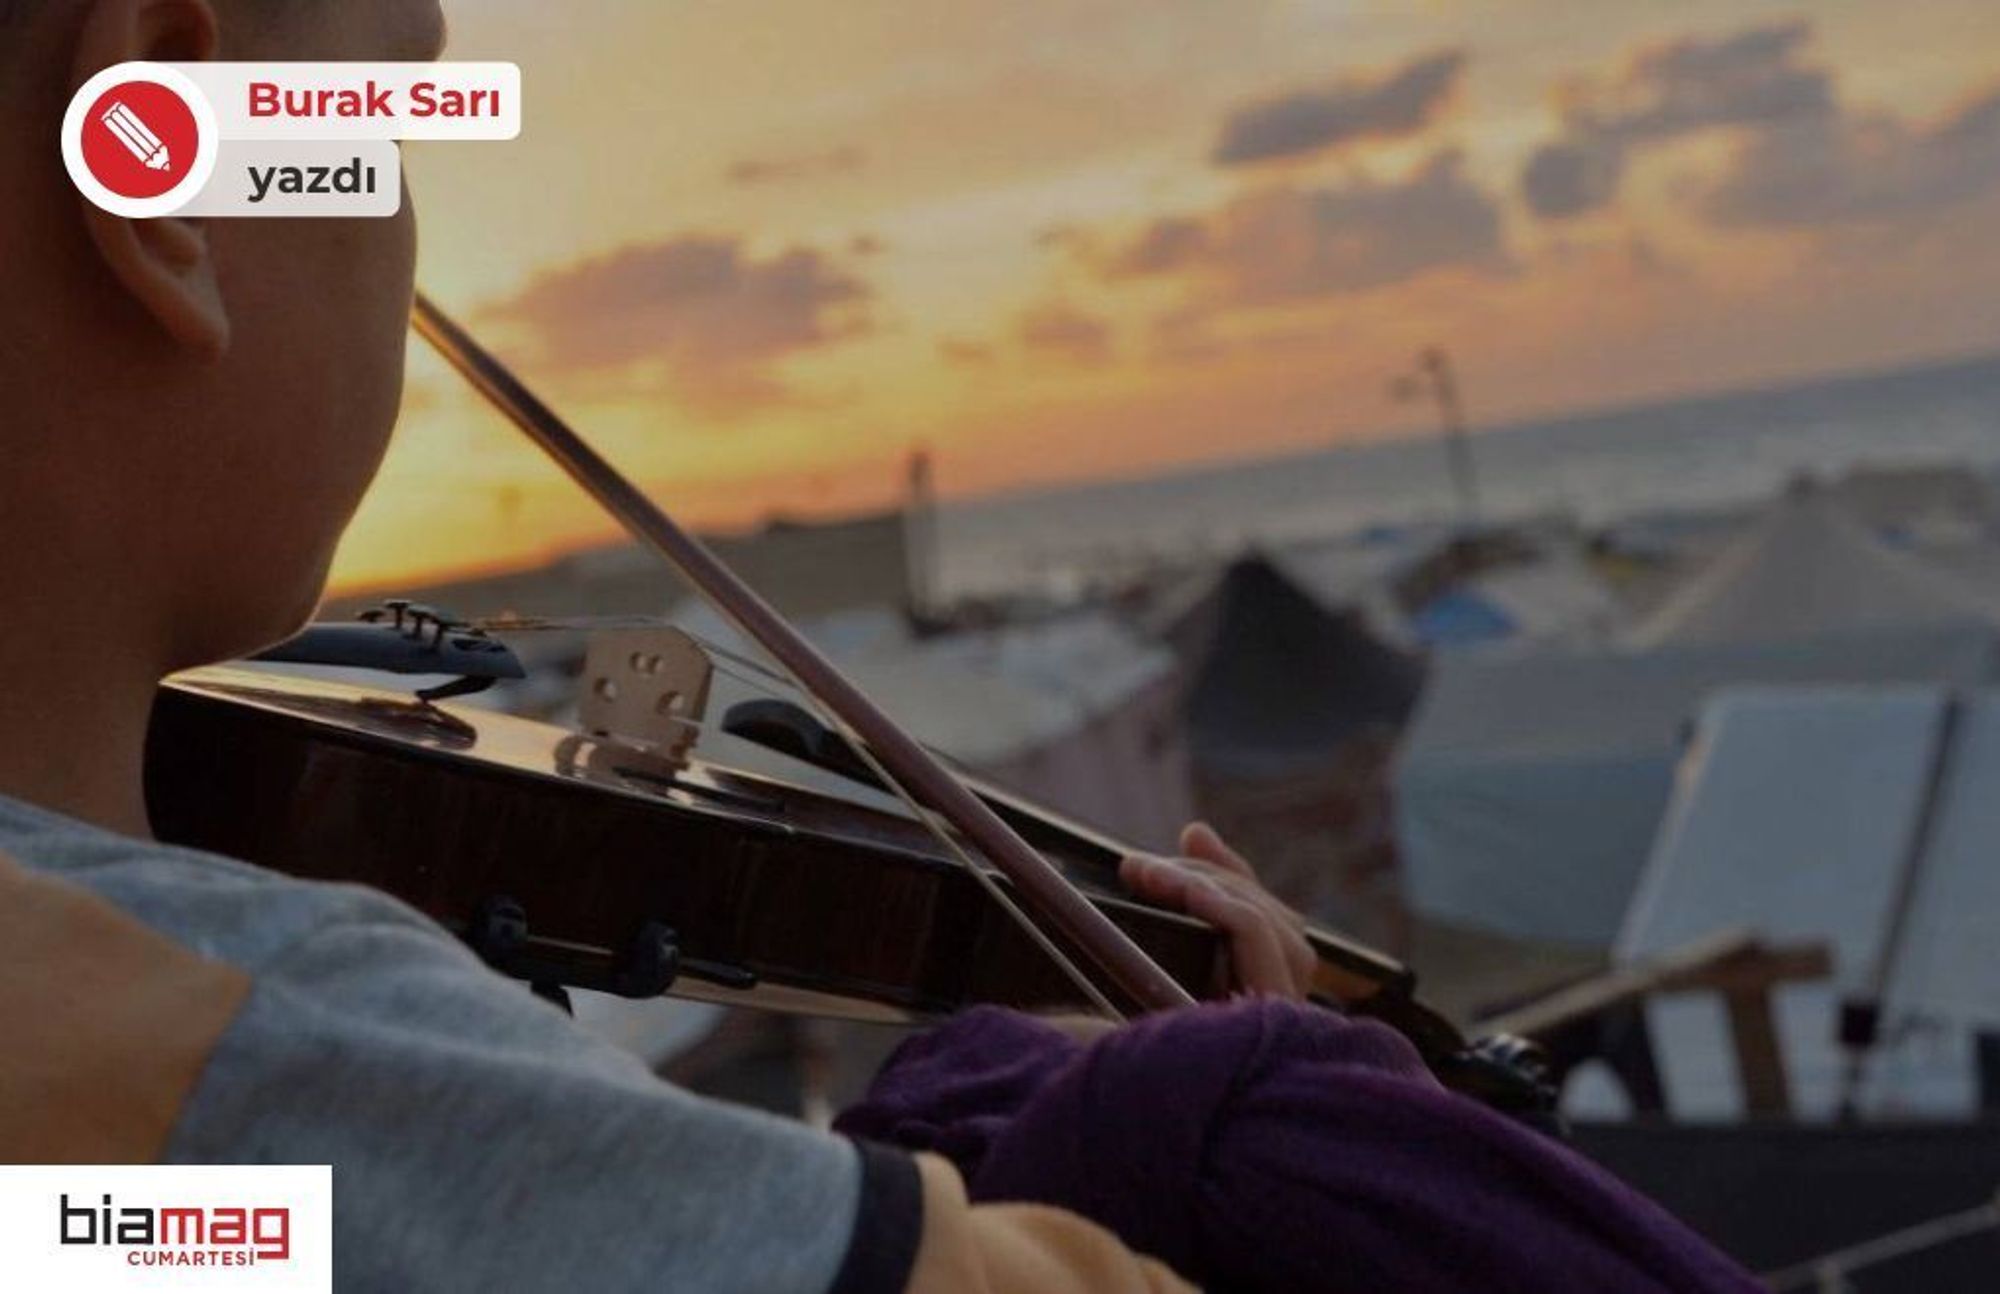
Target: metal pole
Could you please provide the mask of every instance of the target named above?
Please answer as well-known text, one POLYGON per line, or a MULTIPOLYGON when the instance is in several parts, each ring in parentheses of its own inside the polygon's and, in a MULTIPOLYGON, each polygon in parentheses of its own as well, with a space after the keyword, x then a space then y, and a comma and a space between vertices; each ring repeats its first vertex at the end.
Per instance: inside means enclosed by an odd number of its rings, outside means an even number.
POLYGON ((1478 525, 1479 509, 1475 464, 1472 457, 1467 426, 1455 373, 1447 352, 1440 347, 1432 347, 1423 352, 1419 362, 1430 378, 1439 409, 1441 424, 1460 512, 1461 525, 1469 530, 1478 525))

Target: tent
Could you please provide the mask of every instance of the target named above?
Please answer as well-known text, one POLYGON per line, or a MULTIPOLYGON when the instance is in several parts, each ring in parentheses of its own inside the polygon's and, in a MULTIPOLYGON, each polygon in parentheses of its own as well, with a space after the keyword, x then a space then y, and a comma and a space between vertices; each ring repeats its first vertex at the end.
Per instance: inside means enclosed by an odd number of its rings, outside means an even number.
POLYGON ((1385 642, 1399 647, 1416 645, 1400 592, 1407 582, 1451 543, 1453 531, 1445 526, 1420 525, 1376 532, 1357 537, 1300 541, 1275 545, 1266 550, 1264 558, 1287 581, 1330 612, 1358 612, 1371 631, 1385 642))
POLYGON ((1437 918, 1519 937, 1607 946, 1614 936, 1670 795, 1674 766, 1690 726, 1707 695, 1729 684, 1932 682, 1974 684, 1990 678, 1995 637, 1981 626, 1963 625, 1833 636, 1803 642, 1705 645, 1640 653, 1598 651, 1460 652, 1440 654, 1398 762, 1396 813, 1407 898, 1416 910, 1437 918))
POLYGON ((1397 812, 1409 900, 1425 914, 1518 937, 1606 945, 1614 934, 1667 799, 1682 739, 1708 694, 1731 684, 1978 683, 1992 679, 1997 627, 1974 598, 1931 570, 1873 540, 1822 491, 1797 486, 1614 649, 1440 653, 1399 765, 1397 812))
MULTIPOLYGON (((1777 1022, 1795 1108, 1807 1118, 1834 1113, 1842 1091, 1843 1054, 1835 1043, 1838 1002, 1849 995, 1870 995, 1877 976, 1886 971, 1882 1039, 1858 1092, 1860 1109, 1873 1116, 1967 1116, 1977 1108, 1973 1031, 2000 1028, 2000 945, 1991 936, 2000 914, 2000 868, 1993 867, 1993 842, 2000 837, 2000 694, 1908 687, 1732 690, 1719 695, 1704 711, 1685 776, 1614 948, 1617 958, 1643 958, 1724 928, 1752 926, 1769 939, 1828 941, 1836 959, 1832 981, 1784 986, 1776 997, 1777 1022)), ((1739 1117, 1743 1109, 1726 1022, 1717 1001, 1694 996, 1651 1003, 1648 1017, 1672 1112, 1683 1118, 1739 1117)))
POLYGON ((1331 578, 1336 561, 1315 561, 1319 585, 1300 578, 1296 548, 1289 557, 1251 553, 1234 562, 1162 632, 1180 656, 1187 684, 1182 719, 1190 751, 1195 801, 1200 814, 1257 864, 1266 884, 1297 909, 1354 926, 1357 914, 1344 906, 1354 895, 1342 881, 1388 845, 1385 764, 1395 734, 1406 720, 1421 686, 1422 661, 1379 636, 1369 615, 1346 597, 1382 587, 1365 576, 1358 585, 1331 578))
POLYGON ((1019 626, 919 640, 901 647, 858 653, 841 661, 852 679, 921 737, 1002 785, 1146 847, 1167 849, 1192 815, 1188 749, 1179 721, 1182 679, 1171 651, 1142 640, 1104 612, 1091 610, 1019 626))
POLYGON ((1187 720, 1193 760, 1203 776, 1233 779, 1280 779, 1321 768, 1354 736, 1376 727, 1399 727, 1409 716, 1422 682, 1422 662, 1377 637, 1359 609, 1327 606, 1271 559, 1253 554, 1231 564, 1207 597, 1170 633, 1188 665, 1187 720))
POLYGON ((1917 560, 1882 545, 1846 513, 1830 493, 1801 484, 1786 493, 1763 517, 1629 633, 1628 646, 1642 650, 1691 645, 1793 640, 1816 635, 1947 624, 1996 623, 1991 609, 1917 560))
POLYGON ((1828 486, 1845 512, 1872 533, 1893 543, 1923 543, 1943 540, 1960 542, 1985 535, 1997 518, 1992 483, 1965 464, 1861 463, 1851 468, 1828 486))
MULTIPOLYGON (((850 679, 921 740, 999 784, 1142 846, 1165 849, 1192 814, 1188 749, 1179 720, 1183 678, 1172 651, 1141 638, 1103 610, 1086 610, 998 629, 916 637, 901 616, 879 610, 828 617, 801 627, 850 679)), ((687 603, 671 619, 697 637, 732 651, 745 651, 741 637, 705 604, 687 603)), ((733 703, 761 694, 762 682, 726 674, 717 677, 709 714, 719 717, 733 703)))

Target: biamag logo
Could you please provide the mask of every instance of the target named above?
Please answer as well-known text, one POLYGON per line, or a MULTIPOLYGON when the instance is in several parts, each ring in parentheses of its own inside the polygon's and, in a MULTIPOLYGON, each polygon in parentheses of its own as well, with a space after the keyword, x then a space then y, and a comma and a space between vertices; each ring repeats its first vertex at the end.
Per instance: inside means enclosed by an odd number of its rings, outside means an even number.
POLYGON ((124 1250, 127 1265, 168 1267, 249 1266, 264 1260, 283 1262, 291 1258, 291 1208, 283 1207, 208 1206, 181 1204, 152 1207, 115 1207, 111 1194, 102 1195, 101 1206, 77 1205, 66 1191, 60 1195, 60 1244, 114 1247, 124 1250))
POLYGON ((68 1294, 102 1290, 286 1292, 326 1294, 332 1289, 331 1167, 324 1166, 246 1167, 206 1166, 104 1167, 0 1167, 0 1288, 61 1288, 68 1294))

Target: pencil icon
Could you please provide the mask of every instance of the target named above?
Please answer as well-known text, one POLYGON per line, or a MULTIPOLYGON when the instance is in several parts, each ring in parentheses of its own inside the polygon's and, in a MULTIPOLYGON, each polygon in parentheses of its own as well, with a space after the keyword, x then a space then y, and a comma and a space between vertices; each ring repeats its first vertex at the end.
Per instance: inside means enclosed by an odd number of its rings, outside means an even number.
POLYGON ((169 149, 136 114, 123 101, 115 101, 102 117, 103 124, 124 144, 134 157, 149 169, 164 170, 170 165, 169 149))

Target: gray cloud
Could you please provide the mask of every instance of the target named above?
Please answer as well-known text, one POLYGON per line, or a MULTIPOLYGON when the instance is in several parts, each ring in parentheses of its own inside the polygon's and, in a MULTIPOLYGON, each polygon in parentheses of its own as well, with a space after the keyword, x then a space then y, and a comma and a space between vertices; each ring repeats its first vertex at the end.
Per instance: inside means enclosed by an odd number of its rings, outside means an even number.
POLYGON ((1548 220, 1570 217, 1602 207, 1615 198, 1628 155, 1656 143, 1717 127, 1763 128, 1824 119, 1836 112, 1831 74, 1825 68, 1802 61, 1811 37, 1810 23, 1797 19, 1749 28, 1720 38, 1687 37, 1638 49, 1609 80, 1577 82, 1566 90, 1562 135, 1533 152, 1520 178, 1523 196, 1531 210, 1548 220))
POLYGON ((1799 62, 1811 40, 1811 25, 1802 18, 1748 29, 1719 39, 1688 37, 1637 51, 1606 101, 1582 110, 1594 127, 1631 140, 1669 137, 1720 125, 1764 123, 1827 113, 1835 103, 1829 71, 1799 62))
POLYGON ((1448 266, 1495 270, 1506 264, 1499 204, 1465 175, 1459 153, 1439 151, 1405 177, 1385 182, 1363 177, 1320 187, 1283 185, 1251 190, 1203 217, 1175 216, 1156 220, 1123 245, 1098 254, 1094 267, 1106 278, 1188 273, 1205 279, 1214 305, 1255 305, 1366 290, 1396 283, 1448 266))
POLYGON ((1226 167, 1303 156, 1365 138, 1391 138, 1411 134, 1427 126, 1457 86, 1467 59, 1462 50, 1441 50, 1417 57, 1389 72, 1350 77, 1325 88, 1297 91, 1246 104, 1227 117, 1210 159, 1217 165, 1226 167))
POLYGON ((769 398, 779 391, 763 367, 789 354, 832 342, 865 329, 869 287, 816 249, 795 248, 759 259, 733 237, 693 234, 636 246, 540 275, 518 296, 486 311, 489 316, 521 324, 531 332, 546 362, 568 371, 606 373, 657 367, 677 390, 692 397, 769 398))
POLYGON ((2000 86, 1995 86, 1929 125, 1912 125, 1892 115, 1875 114, 1805 120, 1772 127, 1748 139, 1704 199, 1706 213, 1721 224, 1818 225, 1882 219, 1949 206, 2000 189, 2000 86))
POLYGON ((1812 30, 1804 20, 1751 28, 1719 39, 1686 38, 1638 50, 1609 81, 1576 85, 1567 93, 1563 135, 1535 150, 1521 174, 1522 193, 1531 211, 1555 220, 1596 210, 1614 200, 1629 156, 1658 142, 1721 127, 1733 128, 1741 138, 1725 170, 1701 191, 1700 208, 1715 223, 1738 225, 1821 225, 1887 219, 1962 202, 2000 188, 2000 86, 1989 87, 1932 123, 1913 123, 1890 112, 1852 110, 1841 103, 1832 73, 1807 60, 1812 30))
POLYGON ((1615 197, 1624 169, 1625 145, 1610 137, 1584 136, 1551 142, 1535 149, 1522 173, 1521 186, 1526 203, 1535 214, 1546 219, 1560 219, 1579 215, 1606 205, 1615 197))

